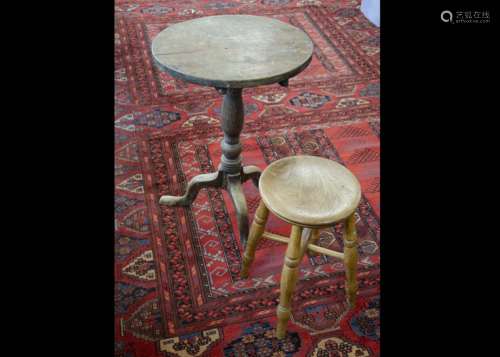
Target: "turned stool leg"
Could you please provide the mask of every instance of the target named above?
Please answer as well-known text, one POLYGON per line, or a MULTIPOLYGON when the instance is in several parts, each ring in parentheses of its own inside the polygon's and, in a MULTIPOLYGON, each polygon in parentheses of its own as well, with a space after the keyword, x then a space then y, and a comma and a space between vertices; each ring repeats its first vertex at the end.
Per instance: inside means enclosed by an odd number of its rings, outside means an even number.
POLYGON ((288 244, 281 277, 280 288, 280 298, 277 310, 278 323, 277 324, 277 331, 276 335, 278 339, 284 339, 286 332, 286 328, 291 312, 291 297, 297 281, 299 270, 300 258, 300 247, 302 228, 298 226, 293 225, 291 231, 290 240, 288 244))
POLYGON ((256 248, 258 243, 262 237, 268 217, 269 211, 265 205, 262 200, 261 201, 256 211, 253 222, 251 226, 247 243, 243 258, 242 269, 240 274, 241 278, 248 278, 249 269, 251 264, 254 259, 256 248))
MULTIPOLYGON (((309 244, 316 244, 320 236, 320 232, 319 229, 314 229, 313 228, 311 237, 309 241, 309 244)), ((310 251, 311 250, 307 250, 306 253, 309 257, 317 256, 320 255, 319 253, 310 251)))
POLYGON ((344 261, 346 273, 346 291, 348 302, 352 309, 355 305, 358 287, 356 274, 357 270, 358 255, 357 248, 357 236, 355 224, 355 213, 348 217, 345 223, 344 240, 344 261))

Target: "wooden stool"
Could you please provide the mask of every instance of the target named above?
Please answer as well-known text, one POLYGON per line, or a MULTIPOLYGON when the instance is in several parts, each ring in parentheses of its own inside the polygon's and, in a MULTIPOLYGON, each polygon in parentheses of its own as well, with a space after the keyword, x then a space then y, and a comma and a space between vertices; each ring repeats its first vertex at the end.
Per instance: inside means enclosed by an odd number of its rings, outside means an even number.
POLYGON ((244 256, 241 277, 248 277, 249 267, 254 259, 256 246, 262 237, 288 244, 281 277, 279 305, 277 309, 278 322, 277 327, 277 338, 285 338, 286 328, 290 315, 291 298, 297 281, 300 263, 307 250, 341 259, 344 261, 346 272, 346 293, 348 302, 352 309, 355 305, 357 290, 356 270, 358 257, 357 250, 357 237, 355 227, 355 212, 361 197, 361 191, 359 183, 355 176, 343 166, 333 161, 324 158, 312 156, 294 156, 278 160, 270 165, 263 171, 259 181, 259 188, 261 199, 252 224, 244 256), (344 245, 343 253, 324 248, 313 244, 319 239, 319 229, 328 227, 345 220, 344 245), (292 225, 290 238, 265 232, 265 226, 270 211, 292 225))

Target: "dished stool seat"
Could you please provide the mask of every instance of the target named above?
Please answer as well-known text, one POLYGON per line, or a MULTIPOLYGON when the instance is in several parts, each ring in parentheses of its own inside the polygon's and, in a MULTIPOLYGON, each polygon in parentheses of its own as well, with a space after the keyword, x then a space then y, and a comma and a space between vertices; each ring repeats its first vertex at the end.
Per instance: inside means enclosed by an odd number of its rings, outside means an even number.
POLYGON ((333 161, 324 158, 312 156, 294 156, 278 160, 270 165, 263 171, 259 181, 261 200, 254 217, 244 255, 241 273, 242 278, 248 277, 250 265, 254 259, 256 246, 262 237, 288 244, 280 284, 280 302, 277 310, 278 320, 276 336, 280 339, 285 338, 286 328, 291 312, 291 298, 298 278, 299 264, 307 251, 323 254, 343 260, 346 271, 346 295, 351 308, 355 305, 357 290, 356 270, 358 258, 357 249, 357 236, 355 226, 355 212, 361 197, 361 189, 358 180, 347 168, 333 161), (344 252, 338 252, 313 244, 319 239, 319 229, 331 226, 339 222, 344 222, 344 252), (292 225, 290 238, 266 232, 265 227, 270 212, 292 225))
POLYGON ((326 226, 330 226, 334 223, 346 218, 355 210, 359 202, 361 195, 360 185, 354 175, 343 166, 331 160, 313 156, 294 156, 279 160, 269 165, 263 173, 259 181, 259 189, 261 197, 267 208, 279 217, 290 223, 315 228, 326 226))

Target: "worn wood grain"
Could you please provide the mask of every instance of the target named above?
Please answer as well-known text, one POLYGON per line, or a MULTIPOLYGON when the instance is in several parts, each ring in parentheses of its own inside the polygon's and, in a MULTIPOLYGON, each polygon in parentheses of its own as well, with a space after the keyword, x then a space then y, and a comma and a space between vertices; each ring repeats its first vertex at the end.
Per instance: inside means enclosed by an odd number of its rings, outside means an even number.
POLYGON ((176 78, 202 85, 223 88, 243 88, 280 82, 285 83, 287 79, 301 72, 310 62, 313 51, 313 43, 304 31, 281 21, 262 16, 240 15, 220 15, 204 17, 175 24, 165 29, 156 36, 152 44, 152 54, 157 64, 176 78))
POLYGON ((342 220, 351 215, 358 205, 361 195, 360 184, 354 175, 343 166, 331 160, 313 156, 292 156, 277 161, 268 166, 261 175, 259 182, 259 190, 262 199, 271 212, 288 222, 306 227, 315 228, 325 227, 342 220))

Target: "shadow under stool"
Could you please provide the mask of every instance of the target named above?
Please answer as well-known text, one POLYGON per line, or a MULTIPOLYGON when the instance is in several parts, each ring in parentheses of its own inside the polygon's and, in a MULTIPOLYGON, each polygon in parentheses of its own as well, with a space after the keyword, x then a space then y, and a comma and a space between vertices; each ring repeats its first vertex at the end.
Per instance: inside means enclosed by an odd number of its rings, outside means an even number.
POLYGON ((250 265, 254 259, 256 247, 262 237, 287 244, 280 285, 280 297, 277 312, 278 321, 276 334, 279 339, 285 338, 287 324, 290 317, 292 295, 296 285, 299 273, 299 264, 307 251, 312 254, 323 254, 343 260, 345 266, 347 299, 351 309, 355 305, 357 290, 356 268, 358 259, 357 246, 357 236, 355 226, 355 212, 361 197, 360 184, 354 175, 345 167, 331 160, 313 156, 292 156, 275 161, 263 171, 259 181, 259 188, 261 199, 252 223, 243 259, 241 278, 248 278, 250 265), (335 251, 315 245, 319 237, 319 230, 344 221, 344 252, 335 251), (270 212, 292 225, 291 233, 289 238, 266 232, 265 227, 270 212))

